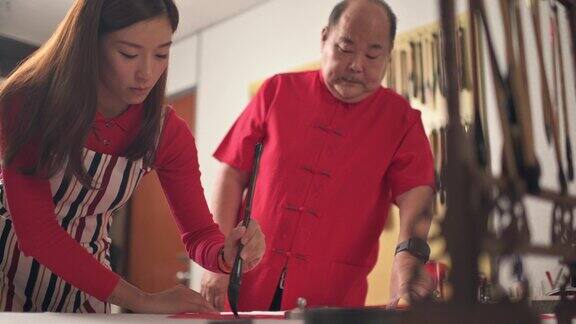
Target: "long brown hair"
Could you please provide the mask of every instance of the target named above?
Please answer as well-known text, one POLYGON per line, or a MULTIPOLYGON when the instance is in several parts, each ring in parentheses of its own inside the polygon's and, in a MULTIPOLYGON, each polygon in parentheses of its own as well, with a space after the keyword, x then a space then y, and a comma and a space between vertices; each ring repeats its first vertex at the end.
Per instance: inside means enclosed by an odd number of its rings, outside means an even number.
MULTIPOLYGON (((22 171, 27 174, 51 177, 64 168, 65 176, 76 176, 84 186, 92 187, 92 180, 83 165, 83 148, 95 117, 97 106, 97 87, 99 75, 99 42, 103 35, 129 26, 135 23, 164 14, 168 16, 173 32, 177 27, 179 18, 177 8, 172 0, 76 0, 69 12, 48 41, 17 68, 0 86, 0 117, 2 129, 2 164, 9 165, 25 145, 33 141, 38 144, 38 155, 35 165, 22 171)), ((152 165, 156 149, 156 140, 159 135, 162 110, 165 97, 166 71, 160 78, 143 103, 144 119, 137 137, 128 147, 125 156, 132 160, 143 158, 146 166, 152 165)))

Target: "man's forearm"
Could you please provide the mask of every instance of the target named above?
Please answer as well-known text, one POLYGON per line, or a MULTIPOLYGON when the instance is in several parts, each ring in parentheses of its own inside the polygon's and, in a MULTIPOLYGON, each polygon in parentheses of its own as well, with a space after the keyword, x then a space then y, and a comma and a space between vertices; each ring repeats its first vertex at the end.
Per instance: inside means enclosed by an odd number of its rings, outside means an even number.
MULTIPOLYGON (((402 251, 395 255, 392 265, 390 288, 391 300, 389 305, 394 308, 401 300, 406 301, 425 296, 430 292, 433 286, 431 278, 421 271, 413 271, 422 263, 419 258, 408 251, 402 251)), ((429 187, 421 186, 410 190, 396 198, 396 203, 400 210, 400 228, 398 240, 399 243, 407 240, 413 237, 417 237, 423 240, 427 239, 431 223, 431 204, 433 196, 433 190, 429 187)))
POLYGON ((427 186, 420 186, 412 189, 399 196, 396 201, 400 211, 400 226, 398 242, 404 241, 412 237, 417 237, 426 240, 429 232, 432 217, 431 206, 433 196, 433 192, 431 188, 427 186))
POLYGON ((214 220, 219 226, 222 233, 227 237, 236 225, 236 220, 241 204, 244 191, 248 183, 249 177, 248 173, 234 168, 226 164, 222 164, 216 183, 214 194, 211 205, 214 216, 214 220))

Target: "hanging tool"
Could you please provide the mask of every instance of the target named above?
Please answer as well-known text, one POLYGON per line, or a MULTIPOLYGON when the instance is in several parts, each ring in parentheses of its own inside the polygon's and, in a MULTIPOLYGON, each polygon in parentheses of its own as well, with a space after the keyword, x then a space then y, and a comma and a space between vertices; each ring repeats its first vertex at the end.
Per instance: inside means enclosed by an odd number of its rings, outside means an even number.
POLYGON ((417 49, 416 42, 412 41, 409 42, 410 47, 411 57, 411 68, 410 79, 412 83, 412 98, 417 98, 419 95, 419 89, 417 63, 417 49))
POLYGON ((432 36, 432 42, 431 46, 432 50, 432 91, 433 95, 434 106, 436 106, 437 95, 437 91, 439 83, 439 79, 438 62, 439 58, 438 47, 437 42, 438 44, 438 33, 433 33, 432 36))
POLYGON ((397 90, 395 79, 396 75, 395 69, 396 61, 394 57, 395 51, 392 51, 390 55, 391 55, 390 63, 387 70, 385 80, 386 87, 392 89, 397 90))
POLYGON ((555 21, 555 18, 552 12, 552 4, 550 3, 549 21, 549 25, 551 44, 550 44, 552 63, 552 82, 551 97, 552 105, 558 112, 559 102, 559 92, 560 90, 558 84, 558 60, 556 51, 557 45, 556 33, 555 29, 557 25, 555 21))
POLYGON ((478 53, 479 46, 478 45, 479 37, 478 22, 475 15, 471 11, 469 21, 470 26, 471 48, 472 88, 473 98, 474 120, 474 140, 476 148, 476 158, 479 165, 483 171, 487 171, 489 163, 489 151, 484 134, 483 120, 481 110, 481 97, 480 84, 481 80, 479 70, 482 67, 481 62, 479 62, 478 53))
MULTIPOLYGON (((571 50, 573 61, 573 70, 574 68, 573 75, 576 79, 576 55, 573 54, 576 53, 576 5, 572 5, 571 7, 565 9, 566 17, 569 24, 570 30, 570 36, 567 38, 571 40, 571 50)), ((574 82, 575 90, 576 94, 576 82, 574 82)))
POLYGON ((540 69, 540 79, 541 83, 543 104, 545 119, 549 119, 546 123, 552 135, 556 159, 558 167, 558 178, 561 190, 564 194, 567 190, 567 183, 563 167, 560 146, 558 125, 557 124, 557 119, 552 108, 551 98, 546 73, 543 53, 540 16, 540 8, 538 0, 531 0, 530 5, 533 18, 533 22, 536 36, 536 44, 540 69))
POLYGON ((541 25, 539 4, 538 1, 530 0, 530 7, 531 9, 533 26, 535 30, 537 52, 541 78, 542 105, 543 105, 546 138, 549 144, 551 143, 553 128, 553 119, 552 114, 550 92, 548 88, 544 57, 542 45, 541 25))
POLYGON ((441 188, 440 167, 440 142, 437 129, 433 129, 430 134, 430 138, 429 139, 431 146, 433 157, 434 164, 435 184, 435 190, 437 194, 435 197, 434 202, 432 207, 433 209, 433 215, 438 215, 438 204, 437 200, 439 191, 440 193, 441 188))
POLYGON ((447 83, 443 55, 444 57, 442 46, 443 40, 443 36, 440 32, 436 37, 437 68, 437 72, 439 83, 439 87, 442 98, 446 98, 447 92, 447 83))
POLYGON ((401 89, 400 90, 401 95, 408 101, 410 97, 408 89, 409 87, 408 82, 409 84, 408 77, 408 69, 407 54, 406 50, 402 49, 400 52, 400 79, 401 77, 400 85, 401 89))
POLYGON ((488 48, 488 53, 491 71, 495 84, 495 90, 498 108, 498 111, 501 124, 503 139, 503 164, 508 176, 511 177, 516 178, 518 174, 516 166, 515 157, 513 153, 513 145, 507 113, 504 108, 508 103, 510 99, 506 96, 510 94, 506 90, 506 86, 502 76, 499 71, 498 63, 496 60, 496 56, 491 33, 489 26, 487 24, 487 15, 486 15, 482 0, 470 0, 470 6, 472 13, 478 15, 478 21, 482 23, 486 36, 488 48))
POLYGON ((448 177, 447 173, 448 163, 447 159, 448 155, 447 148, 447 130, 445 126, 440 129, 440 154, 441 159, 440 164, 440 187, 439 191, 440 201, 441 205, 445 205, 447 202, 446 186, 448 181, 447 177, 448 177))
POLYGON ((458 29, 458 42, 460 51, 461 73, 461 81, 460 85, 462 90, 471 90, 471 83, 470 78, 468 57, 467 46, 467 37, 466 32, 461 25, 458 29))
POLYGON ((422 104, 425 105, 426 103, 425 79, 424 76, 424 57, 422 41, 421 39, 417 44, 418 51, 419 69, 419 79, 418 77, 419 85, 420 89, 419 90, 422 104))
MULTIPOLYGON (((553 56, 554 58, 558 54, 559 70, 560 97, 562 104, 562 109, 564 125, 565 141, 565 149, 567 165, 567 174, 570 181, 574 181, 574 171, 572 149, 570 134, 570 127, 566 91, 566 80, 565 75, 562 42, 559 30, 558 9, 555 2, 551 2, 551 7, 553 15, 552 20, 552 26, 554 33, 553 37, 555 46, 553 46, 555 54, 553 56)), ((555 71, 557 65, 553 65, 555 71)), ((556 104, 560 103, 557 99, 556 104)))
POLYGON ((431 45, 431 41, 429 37, 423 36, 422 44, 423 48, 423 55, 424 67, 423 65, 424 74, 423 78, 424 80, 425 96, 427 100, 428 105, 430 108, 434 108, 434 102, 432 98, 432 72, 431 74, 432 65, 431 56, 432 58, 431 45))
POLYGON ((506 26, 509 30, 510 36, 507 40, 507 46, 506 50, 510 68, 509 75, 509 79, 513 96, 514 108, 520 130, 521 160, 519 164, 521 176, 526 180, 529 192, 536 193, 540 190, 538 182, 541 171, 535 152, 531 106, 528 87, 528 81, 526 68, 527 64, 525 58, 526 57, 523 26, 519 0, 513 1, 501 1, 501 5, 506 26), (512 35, 516 35, 517 47, 517 53, 514 52, 513 40, 512 35))

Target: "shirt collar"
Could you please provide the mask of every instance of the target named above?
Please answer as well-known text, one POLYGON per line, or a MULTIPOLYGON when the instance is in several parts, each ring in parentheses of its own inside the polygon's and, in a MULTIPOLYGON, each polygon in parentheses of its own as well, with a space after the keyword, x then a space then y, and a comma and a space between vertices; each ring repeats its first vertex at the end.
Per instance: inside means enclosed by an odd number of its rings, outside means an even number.
POLYGON ((119 115, 115 117, 108 118, 103 115, 98 111, 96 113, 95 124, 98 125, 109 123, 113 123, 125 132, 129 130, 134 124, 134 120, 141 117, 143 104, 136 104, 134 105, 129 105, 127 109, 119 115))

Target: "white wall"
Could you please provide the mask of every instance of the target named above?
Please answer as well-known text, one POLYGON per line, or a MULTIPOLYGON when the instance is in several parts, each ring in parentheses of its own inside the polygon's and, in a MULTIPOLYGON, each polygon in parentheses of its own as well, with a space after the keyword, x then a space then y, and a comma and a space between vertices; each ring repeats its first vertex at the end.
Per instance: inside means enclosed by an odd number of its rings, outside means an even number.
POLYGON ((198 79, 198 67, 197 69, 198 61, 197 57, 198 51, 198 36, 194 35, 180 41, 171 48, 170 55, 170 61, 168 71, 167 94, 172 95, 184 91, 196 86, 198 79))
MULTIPOLYGON (((198 85, 198 97, 196 134, 203 182, 208 200, 210 200, 218 164, 212 157, 213 152, 233 122, 249 100, 248 86, 255 81, 261 80, 275 73, 287 71, 318 60, 320 32, 331 9, 338 0, 272 0, 250 11, 200 32, 194 39, 177 43, 173 50, 172 72, 170 90, 175 91, 194 85, 198 85), (198 57, 194 55, 197 47, 198 57)), ((533 37, 527 37, 529 84, 536 144, 543 174, 541 183, 548 188, 557 188, 556 169, 552 148, 545 144, 539 91, 538 66, 533 37)), ((405 0, 388 0, 399 19, 398 25, 399 33, 427 24, 438 19, 437 1, 405 0)), ((500 173, 500 157, 501 137, 494 99, 494 92, 487 63, 485 69, 490 144, 492 149, 492 162, 495 172, 500 173)), ((534 242, 545 244, 549 239, 551 205, 528 198, 527 203, 534 242)), ((555 259, 536 258, 530 257, 525 268, 538 295, 545 270, 555 271, 559 268, 555 259)), ((500 63, 504 67, 504 36, 500 22, 497 2, 486 1, 500 63)), ((569 48, 565 46, 564 51, 565 61, 570 79, 567 85, 570 107, 575 107, 574 86, 569 48)), ((527 23, 528 12, 523 10, 525 33, 533 34, 532 25, 527 23)), ((566 44, 568 40, 566 21, 562 19, 561 30, 566 44)), ((466 1, 462 0, 457 2, 459 13, 466 9, 466 1)), ((193 287, 197 288, 200 277, 195 273, 193 287)), ((571 108, 570 117, 572 121, 576 120, 575 110, 571 108)), ((576 141, 574 127, 571 131, 572 143, 576 141)), ((571 192, 575 192, 576 188, 572 183, 571 192)))

